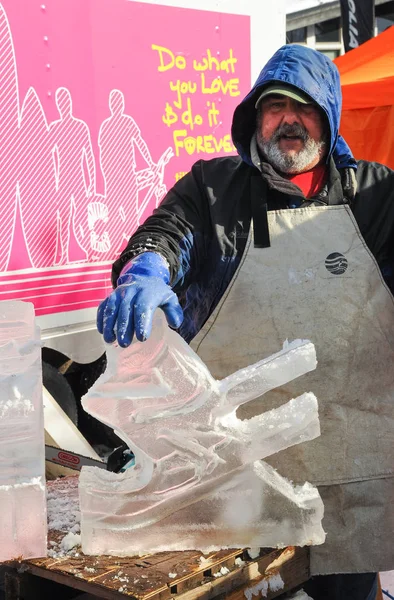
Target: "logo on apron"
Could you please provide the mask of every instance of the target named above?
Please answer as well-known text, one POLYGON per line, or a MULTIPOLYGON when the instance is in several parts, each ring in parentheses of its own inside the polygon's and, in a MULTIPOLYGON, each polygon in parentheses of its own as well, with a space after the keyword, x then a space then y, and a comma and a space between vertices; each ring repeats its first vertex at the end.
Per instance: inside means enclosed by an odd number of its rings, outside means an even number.
POLYGON ((335 252, 328 255, 325 261, 325 266, 327 270, 331 273, 335 275, 339 275, 344 273, 348 266, 348 262, 345 256, 339 252, 335 252))

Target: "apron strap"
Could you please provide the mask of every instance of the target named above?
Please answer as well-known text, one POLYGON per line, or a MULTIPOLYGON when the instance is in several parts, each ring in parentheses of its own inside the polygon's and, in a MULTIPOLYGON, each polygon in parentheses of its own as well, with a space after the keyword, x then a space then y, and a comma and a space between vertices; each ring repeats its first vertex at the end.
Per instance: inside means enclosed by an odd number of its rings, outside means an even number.
POLYGON ((267 192, 267 186, 260 173, 251 177, 251 212, 253 224, 254 246, 256 248, 267 248, 271 246, 268 221, 267 192))

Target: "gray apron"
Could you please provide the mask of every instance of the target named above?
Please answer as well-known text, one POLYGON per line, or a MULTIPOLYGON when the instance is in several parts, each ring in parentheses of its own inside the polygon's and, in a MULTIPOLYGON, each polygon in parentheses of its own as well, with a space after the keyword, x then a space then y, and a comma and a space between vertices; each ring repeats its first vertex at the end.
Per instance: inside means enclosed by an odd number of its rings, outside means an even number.
POLYGON ((220 379, 280 350, 285 339, 310 339, 316 346, 318 365, 316 370, 240 408, 237 416, 247 418, 278 406, 308 390, 318 398, 322 434, 316 440, 298 445, 266 459, 282 475, 296 483, 310 482, 318 487, 325 506, 323 525, 328 537, 323 545, 311 548, 311 575, 389 570, 394 567, 394 301, 382 278, 376 262, 368 249, 348 206, 329 206, 279 210, 268 212, 271 247, 264 249, 254 248, 251 234, 240 265, 219 305, 191 344, 216 379, 220 379))

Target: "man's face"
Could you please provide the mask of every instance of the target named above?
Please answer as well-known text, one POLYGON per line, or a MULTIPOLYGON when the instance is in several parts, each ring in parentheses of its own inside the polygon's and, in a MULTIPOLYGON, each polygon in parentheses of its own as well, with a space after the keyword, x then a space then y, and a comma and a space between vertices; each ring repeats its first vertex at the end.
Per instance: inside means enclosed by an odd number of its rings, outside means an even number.
POLYGON ((314 103, 304 104, 284 95, 271 94, 265 97, 259 105, 257 128, 257 143, 264 157, 275 169, 288 174, 296 174, 309 170, 318 164, 324 157, 326 153, 326 144, 325 121, 323 111, 314 103))

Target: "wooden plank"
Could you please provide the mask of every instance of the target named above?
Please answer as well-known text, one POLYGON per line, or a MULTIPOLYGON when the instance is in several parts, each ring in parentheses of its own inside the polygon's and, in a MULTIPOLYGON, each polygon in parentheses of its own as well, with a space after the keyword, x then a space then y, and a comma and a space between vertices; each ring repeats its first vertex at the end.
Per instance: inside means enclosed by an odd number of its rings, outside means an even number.
MULTIPOLYGON (((155 555, 148 555, 137 557, 84 556, 78 548, 77 557, 71 557, 32 559, 24 562, 30 572, 64 583, 64 577, 68 576, 70 580, 69 586, 84 590, 87 587, 80 585, 84 582, 104 587, 108 591, 132 595, 140 600, 166 600, 176 593, 199 586, 204 580, 214 579, 213 574, 224 566, 235 565, 235 557, 241 555, 243 551, 235 550, 214 552, 207 556, 195 551, 175 552, 165 552, 155 555)), ((50 532, 50 540, 53 539, 53 532, 50 532)))
POLYGON ((164 561, 159 562, 155 566, 157 570, 167 575, 171 574, 171 582, 170 589, 173 594, 178 594, 202 585, 207 578, 213 578, 215 573, 220 571, 221 568, 235 569, 235 557, 242 557, 243 553, 242 550, 237 549, 235 550, 227 550, 218 552, 214 552, 207 556, 203 555, 199 552, 189 557, 185 556, 186 552, 174 553, 164 561))
POLYGON ((380 576, 378 573, 378 585, 377 589, 376 600, 383 600, 383 595, 381 585, 380 576))
MULTIPOLYGON (((92 594, 97 598, 102 598, 108 600, 119 600, 125 596, 117 592, 101 587, 85 581, 80 581, 69 576, 66 576, 30 565, 23 573, 17 575, 23 579, 27 578, 26 583, 24 586, 25 590, 23 594, 23 600, 36 600, 39 596, 31 585, 29 577, 34 578, 42 582, 44 579, 50 583, 60 584, 60 586, 65 586, 68 590, 73 589, 86 593, 92 594), (30 589, 31 595, 28 594, 30 589)), ((51 600, 58 597, 58 594, 52 594, 51 600)), ((6 600, 9 600, 7 596, 6 594, 6 600)), ((25 564, 21 567, 25 567, 25 564)))
POLYGON ((309 548, 286 548, 280 556, 267 566, 265 570, 261 566, 259 569, 259 576, 241 587, 240 589, 225 596, 230 600, 245 600, 255 595, 256 584, 258 589, 263 581, 269 586, 264 596, 268 600, 275 598, 283 594, 300 586, 309 579, 309 548), (278 589, 270 589, 270 581, 276 575, 279 575, 284 585, 278 589))
POLYGON ((248 589, 253 596, 262 597, 260 592, 252 593, 251 589, 264 580, 268 582, 271 577, 280 574, 285 586, 276 591, 268 589, 265 598, 269 599, 277 597, 287 591, 297 587, 309 579, 309 549, 289 547, 282 550, 266 550, 264 555, 253 561, 246 562, 245 565, 222 577, 204 584, 200 588, 188 591, 177 596, 177 600, 210 600, 218 596, 233 600, 246 600, 248 589))
POLYGON ((241 567, 234 562, 236 558, 245 557, 245 553, 239 550, 222 551, 205 557, 200 553, 186 552, 171 552, 139 557, 122 558, 105 556, 95 557, 81 555, 77 557, 58 559, 37 559, 23 562, 24 568, 31 573, 103 598, 113 599, 126 596, 138 600, 168 600, 174 597, 180 600, 206 600, 224 595, 233 600, 245 600, 245 592, 263 580, 279 573, 285 583, 284 588, 276 592, 268 591, 267 598, 272 598, 305 582, 309 577, 309 553, 307 548, 287 548, 283 550, 264 550, 259 558, 245 561, 241 567), (213 575, 225 566, 230 572, 217 578, 213 575))

